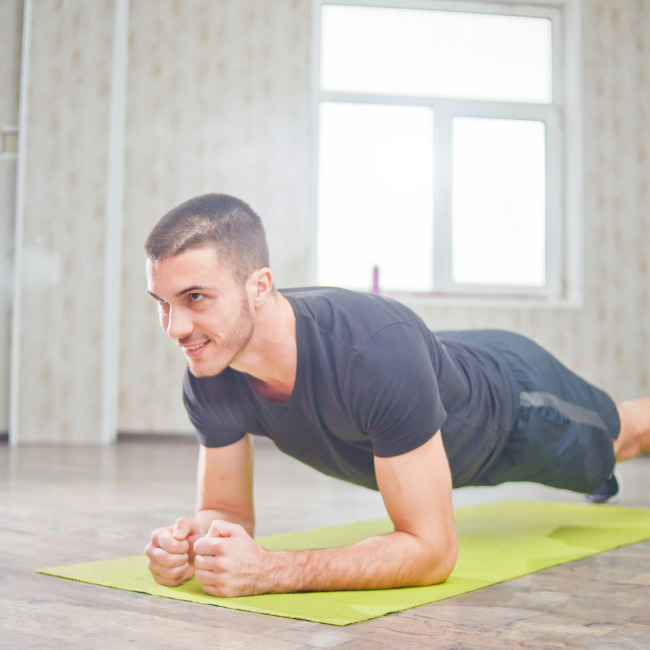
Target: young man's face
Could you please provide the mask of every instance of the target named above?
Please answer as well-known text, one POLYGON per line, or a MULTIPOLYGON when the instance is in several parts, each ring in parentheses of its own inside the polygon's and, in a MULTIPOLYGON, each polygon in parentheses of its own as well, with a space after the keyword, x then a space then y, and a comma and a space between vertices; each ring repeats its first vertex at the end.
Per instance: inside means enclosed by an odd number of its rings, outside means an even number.
POLYGON ((254 326, 252 309, 244 286, 234 278, 228 265, 220 263, 216 251, 211 248, 195 248, 161 261, 147 260, 147 276, 148 292, 157 300, 161 327, 179 346, 187 359, 189 370, 196 376, 213 376, 218 374, 238 358, 252 337, 254 326))

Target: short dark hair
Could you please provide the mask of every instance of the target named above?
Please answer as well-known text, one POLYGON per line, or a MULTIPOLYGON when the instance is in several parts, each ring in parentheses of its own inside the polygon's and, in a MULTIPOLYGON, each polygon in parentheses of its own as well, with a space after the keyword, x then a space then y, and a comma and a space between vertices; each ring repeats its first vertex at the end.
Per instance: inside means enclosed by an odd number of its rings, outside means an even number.
POLYGON ((146 240, 145 249, 147 256, 154 261, 159 261, 179 254, 191 248, 211 247, 215 249, 218 256, 229 264, 235 276, 243 283, 255 270, 269 266, 269 255, 265 232, 260 218, 247 203, 232 196, 214 193, 202 195, 191 199, 174 208, 162 217, 154 227, 146 240))

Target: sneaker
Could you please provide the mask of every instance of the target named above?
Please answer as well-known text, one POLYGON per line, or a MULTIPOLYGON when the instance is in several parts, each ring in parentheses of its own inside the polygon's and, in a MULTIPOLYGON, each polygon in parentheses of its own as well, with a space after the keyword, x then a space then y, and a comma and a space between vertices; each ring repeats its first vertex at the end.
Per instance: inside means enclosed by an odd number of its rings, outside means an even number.
POLYGON ((619 501, 623 491, 623 486, 622 479, 618 471, 615 467, 611 475, 595 490, 585 495, 584 499, 590 503, 605 504, 613 504, 619 501))

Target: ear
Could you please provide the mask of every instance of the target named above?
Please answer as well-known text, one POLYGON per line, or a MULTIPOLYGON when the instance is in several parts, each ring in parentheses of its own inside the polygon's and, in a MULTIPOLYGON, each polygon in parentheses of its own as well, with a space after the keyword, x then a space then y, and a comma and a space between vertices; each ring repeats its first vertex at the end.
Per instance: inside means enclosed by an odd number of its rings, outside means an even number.
POLYGON ((257 308, 263 305, 268 297, 273 292, 273 276, 271 270, 265 267, 255 271, 251 276, 249 280, 249 288, 251 297, 252 297, 253 306, 257 308))

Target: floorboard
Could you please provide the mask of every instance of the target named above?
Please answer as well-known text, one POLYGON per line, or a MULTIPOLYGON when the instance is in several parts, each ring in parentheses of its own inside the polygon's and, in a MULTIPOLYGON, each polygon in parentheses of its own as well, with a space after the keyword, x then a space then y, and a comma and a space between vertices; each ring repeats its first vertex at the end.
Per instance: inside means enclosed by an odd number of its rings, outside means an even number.
MULTIPOLYGON (((190 647, 302 649, 313 648, 373 649, 378 648, 650 648, 650 542, 623 548, 444 601, 342 628, 169 600, 72 582, 34 573, 34 568, 140 554, 152 529, 192 512, 197 451, 192 438, 149 441, 133 436, 110 447, 0 447, 0 648, 181 648, 190 647)), ((256 499, 259 536, 386 516, 379 495, 320 475, 281 454, 264 440, 256 445, 256 499)), ((580 502, 580 496, 527 484, 455 491, 456 506, 508 498, 525 498, 580 502)), ((626 486, 622 506, 650 507, 650 456, 620 465, 626 486)))

